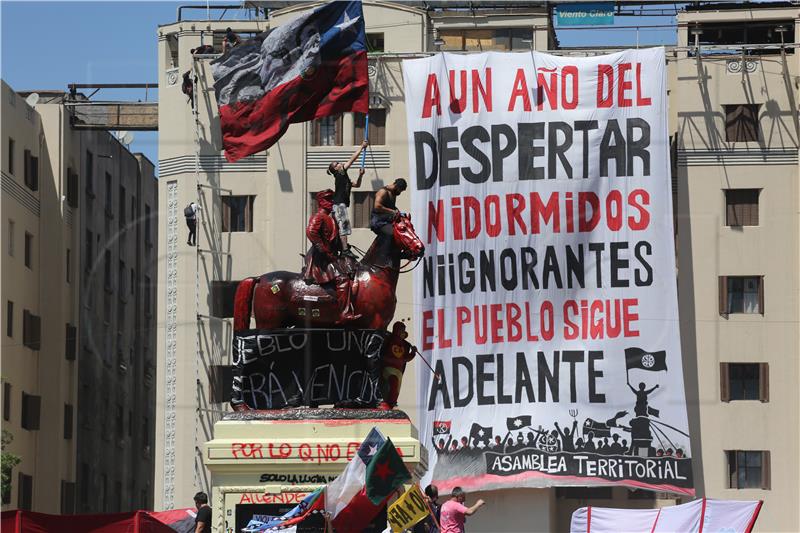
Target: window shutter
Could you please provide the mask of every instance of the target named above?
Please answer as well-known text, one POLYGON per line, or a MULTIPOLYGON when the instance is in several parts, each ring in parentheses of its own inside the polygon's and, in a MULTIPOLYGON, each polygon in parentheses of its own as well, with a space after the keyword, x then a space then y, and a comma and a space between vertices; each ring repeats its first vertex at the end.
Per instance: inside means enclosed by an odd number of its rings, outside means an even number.
POLYGON ((31 157, 31 189, 34 191, 38 191, 38 157, 31 157))
POLYGON ((770 450, 760 452, 762 453, 762 488, 766 490, 771 490, 771 465, 770 450))
POLYGON ((722 316, 727 317, 728 298, 727 289, 727 276, 719 276, 719 314, 722 316))
POLYGON ((341 146, 343 143, 343 138, 342 115, 338 115, 335 119, 335 142, 337 146, 341 146))
POLYGON ((70 361, 74 361, 76 357, 77 329, 74 325, 66 324, 65 354, 66 360, 70 361))
POLYGON ((247 199, 245 209, 245 231, 249 232, 253 232, 253 212, 254 196, 248 196, 247 199))
POLYGON ((311 146, 320 146, 320 123, 319 119, 311 121, 311 146))
POLYGON ((769 363, 759 363, 759 386, 760 402, 769 402, 769 363))
POLYGON ((720 398, 722 402, 730 402, 729 379, 729 363, 720 363, 720 398))
POLYGON ((24 163, 24 182, 29 188, 33 188, 31 186, 30 169, 31 165, 30 164, 31 154, 30 150, 25 149, 24 152, 23 165, 24 163))
POLYGON ((759 282, 758 291, 759 311, 762 316, 765 314, 764 295, 764 276, 760 276, 758 279, 759 282))

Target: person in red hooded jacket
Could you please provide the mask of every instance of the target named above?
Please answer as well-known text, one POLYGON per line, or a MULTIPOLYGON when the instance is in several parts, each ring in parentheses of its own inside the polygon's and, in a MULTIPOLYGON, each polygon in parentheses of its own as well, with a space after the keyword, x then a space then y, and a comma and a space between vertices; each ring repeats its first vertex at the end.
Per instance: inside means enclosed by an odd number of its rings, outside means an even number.
POLYGON ((332 201, 334 194, 333 190, 327 189, 317 193, 318 210, 309 220, 306 230, 306 234, 312 245, 306 256, 306 263, 304 271, 304 279, 309 283, 325 284, 334 281, 336 285, 336 294, 340 309, 339 324, 359 319, 361 315, 354 314, 351 302, 351 280, 345 260, 341 258, 342 246, 338 231, 338 226, 331 213, 333 205, 332 201))
POLYGON ((392 332, 385 340, 382 357, 383 368, 382 373, 384 392, 384 397, 378 408, 385 410, 390 410, 396 405, 400 390, 403 376, 407 363, 413 359, 417 352, 417 348, 409 343, 406 339, 408 335, 405 324, 401 322, 394 322, 392 332))

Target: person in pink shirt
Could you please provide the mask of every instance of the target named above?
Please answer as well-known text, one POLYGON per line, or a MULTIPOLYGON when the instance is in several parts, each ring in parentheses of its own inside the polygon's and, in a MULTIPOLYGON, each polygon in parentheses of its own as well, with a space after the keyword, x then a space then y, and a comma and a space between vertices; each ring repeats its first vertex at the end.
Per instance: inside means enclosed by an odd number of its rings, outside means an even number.
POLYGON ((471 516, 485 503, 481 498, 471 507, 467 507, 463 504, 466 499, 466 495, 461 487, 455 487, 451 493, 451 499, 444 503, 441 508, 440 515, 440 519, 441 533, 465 533, 465 516, 471 516))

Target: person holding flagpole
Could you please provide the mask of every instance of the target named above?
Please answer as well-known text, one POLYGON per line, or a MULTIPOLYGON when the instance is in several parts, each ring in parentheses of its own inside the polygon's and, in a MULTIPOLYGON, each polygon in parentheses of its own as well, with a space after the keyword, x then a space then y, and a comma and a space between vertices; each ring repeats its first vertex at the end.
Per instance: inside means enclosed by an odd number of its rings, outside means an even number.
POLYGON ((350 204, 351 188, 360 188, 365 171, 363 163, 360 168, 357 180, 351 181, 347 173, 349 169, 368 144, 366 138, 346 163, 336 162, 331 162, 326 173, 333 176, 335 181, 335 187, 333 199, 333 214, 338 226, 342 249, 342 254, 355 260, 355 256, 350 249, 347 236, 352 233, 348 211, 350 204))

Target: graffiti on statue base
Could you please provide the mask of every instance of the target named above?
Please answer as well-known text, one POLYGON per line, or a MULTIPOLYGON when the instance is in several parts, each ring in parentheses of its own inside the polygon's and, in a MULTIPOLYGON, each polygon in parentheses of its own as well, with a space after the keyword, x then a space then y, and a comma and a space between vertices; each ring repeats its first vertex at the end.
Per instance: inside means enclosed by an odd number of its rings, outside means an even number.
POLYGON ((379 383, 380 375, 380 356, 385 333, 374 330, 301 330, 291 329, 266 331, 252 330, 240 331, 234 335, 232 360, 234 367, 232 404, 243 403, 254 409, 276 409, 305 405, 354 404, 360 406, 374 406, 381 398, 379 383))

